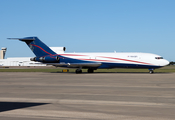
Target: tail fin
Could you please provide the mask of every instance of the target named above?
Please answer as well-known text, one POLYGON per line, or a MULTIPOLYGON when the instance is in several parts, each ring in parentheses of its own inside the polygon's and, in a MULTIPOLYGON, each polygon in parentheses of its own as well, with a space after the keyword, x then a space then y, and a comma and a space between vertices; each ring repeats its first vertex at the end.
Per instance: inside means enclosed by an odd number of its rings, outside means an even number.
POLYGON ((26 37, 24 38, 7 38, 10 39, 15 39, 25 42, 36 56, 36 57, 40 57, 49 55, 53 55, 57 53, 54 52, 46 45, 36 37, 26 37))

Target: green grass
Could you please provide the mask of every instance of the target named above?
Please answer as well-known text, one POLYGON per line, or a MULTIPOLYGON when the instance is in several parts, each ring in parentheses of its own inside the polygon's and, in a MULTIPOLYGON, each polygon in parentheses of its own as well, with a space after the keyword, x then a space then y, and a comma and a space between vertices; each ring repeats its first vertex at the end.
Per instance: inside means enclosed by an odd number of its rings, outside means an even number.
MULTIPOLYGON (((58 73, 62 72, 63 69, 57 68, 59 69, 52 68, 54 69, 48 68, 50 69, 29 69, 31 68, 27 69, 16 69, 6 68, 2 68, 1 70, 0 68, 0 72, 48 72, 52 73, 51 72, 55 73, 58 72, 58 73)), ((99 70, 95 70, 94 72, 101 73, 147 73, 150 71, 147 69, 97 69, 99 70)), ((159 73, 170 73, 175 72, 175 67, 174 65, 172 66, 167 66, 160 69, 158 69, 154 70, 155 74, 156 72, 159 73)), ((69 72, 75 72, 75 69, 69 69, 69 72)), ((87 69, 82 69, 83 72, 87 72, 87 69)))

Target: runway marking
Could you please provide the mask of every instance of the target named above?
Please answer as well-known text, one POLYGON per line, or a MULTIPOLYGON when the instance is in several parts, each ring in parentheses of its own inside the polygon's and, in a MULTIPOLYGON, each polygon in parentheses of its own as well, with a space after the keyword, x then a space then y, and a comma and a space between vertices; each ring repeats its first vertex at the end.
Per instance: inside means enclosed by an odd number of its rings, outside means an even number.
POLYGON ((152 107, 154 107, 152 106, 157 107, 161 106, 162 108, 162 106, 167 108, 172 107, 174 108, 175 104, 165 103, 159 103, 143 102, 136 102, 120 101, 103 101, 95 100, 97 101, 93 100, 82 100, 66 99, 39 99, 23 98, 0 98, 0 101, 11 102, 26 102, 43 103, 51 103, 68 104, 81 104, 98 105, 113 105, 111 106, 115 105, 130 106, 137 106, 152 107))
MULTIPOLYGON (((33 110, 20 109, 16 110, 5 112, 0 113, 0 116, 13 117, 33 118, 34 118, 57 119, 59 118, 68 120, 69 119, 90 119, 107 120, 118 120, 116 119, 123 120, 156 120, 158 119, 153 117, 149 117, 133 116, 123 115, 111 114, 101 113, 87 112, 83 112, 73 111, 75 112, 69 111, 62 111, 44 110, 33 110)), ((172 119, 162 118, 158 118, 160 120, 174 120, 172 119)))

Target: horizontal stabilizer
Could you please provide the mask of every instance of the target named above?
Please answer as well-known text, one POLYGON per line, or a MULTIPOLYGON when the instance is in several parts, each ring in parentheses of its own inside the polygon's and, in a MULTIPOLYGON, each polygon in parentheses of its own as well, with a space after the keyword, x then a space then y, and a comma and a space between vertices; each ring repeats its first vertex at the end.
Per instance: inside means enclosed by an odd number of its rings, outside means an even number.
POLYGON ((35 39, 35 37, 28 37, 24 38, 8 38, 6 39, 14 40, 27 41, 34 41, 35 39))

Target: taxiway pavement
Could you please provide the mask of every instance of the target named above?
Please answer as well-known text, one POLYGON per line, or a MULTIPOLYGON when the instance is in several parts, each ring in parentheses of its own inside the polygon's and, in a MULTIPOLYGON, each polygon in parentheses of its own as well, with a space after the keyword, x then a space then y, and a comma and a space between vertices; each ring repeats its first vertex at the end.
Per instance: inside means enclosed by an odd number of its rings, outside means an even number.
POLYGON ((36 73, 28 72, 30 73, 16 72, 0 72, 0 120, 49 120, 53 119, 60 120, 129 120, 175 120, 175 73, 157 73, 153 74, 143 73, 94 73, 90 74, 86 73, 81 74, 69 73, 36 73))

